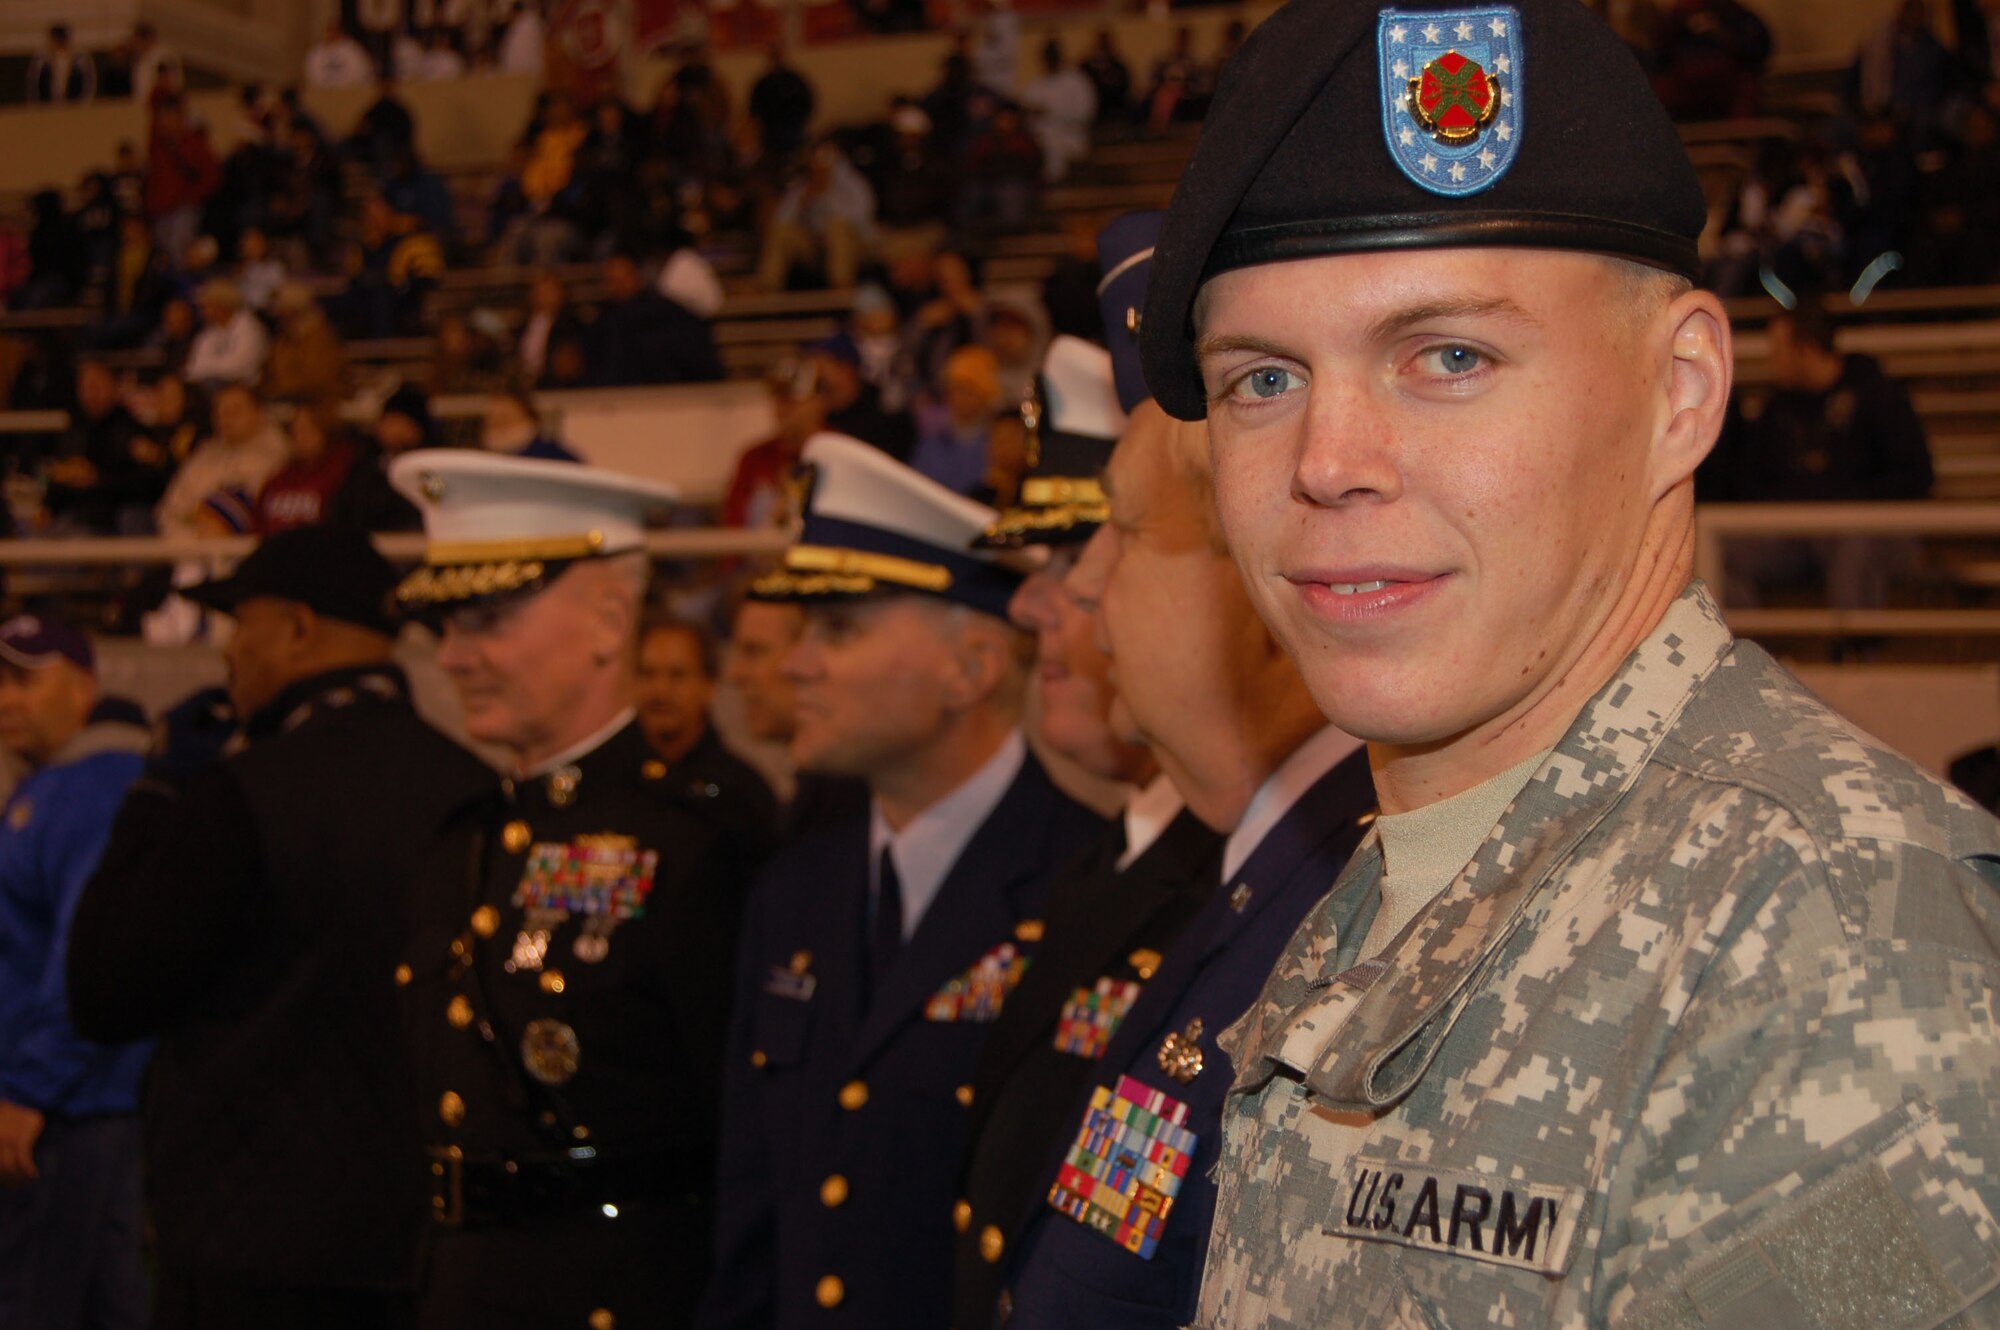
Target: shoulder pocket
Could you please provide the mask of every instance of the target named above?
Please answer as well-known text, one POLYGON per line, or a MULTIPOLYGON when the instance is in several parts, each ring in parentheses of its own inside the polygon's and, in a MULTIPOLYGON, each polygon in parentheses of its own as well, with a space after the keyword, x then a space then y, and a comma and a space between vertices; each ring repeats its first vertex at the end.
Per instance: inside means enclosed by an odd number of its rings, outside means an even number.
POLYGON ((1951 1321, 2000 1284, 2000 1229, 1956 1157, 1933 1107, 1912 1102, 1884 1116, 1820 1156, 1831 1167, 1799 1190, 1797 1173, 1743 1203, 1743 1209, 1771 1208, 1738 1233, 1641 1298, 1613 1322, 1614 1330, 1926 1330, 1951 1321))

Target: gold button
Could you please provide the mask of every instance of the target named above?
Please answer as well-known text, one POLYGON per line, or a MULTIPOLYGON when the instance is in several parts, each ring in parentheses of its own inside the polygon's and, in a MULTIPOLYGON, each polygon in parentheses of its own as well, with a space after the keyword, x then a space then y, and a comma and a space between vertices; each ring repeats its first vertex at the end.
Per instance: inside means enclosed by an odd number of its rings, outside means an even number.
POLYGON ((554 994, 562 994, 565 989, 565 980, 563 974, 558 970, 546 970, 539 976, 539 985, 543 992, 554 994))
POLYGON ((836 1208, 845 1203, 849 1195, 849 1183, 845 1177, 837 1173, 830 1175, 824 1180, 820 1189, 820 1197, 822 1204, 828 1208, 836 1208))
POLYGON ((589 1330, 615 1330, 616 1322, 616 1317, 611 1311, 605 1308, 597 1308, 591 1312, 588 1318, 589 1330))
POLYGON ((455 1029, 464 1029, 472 1022, 474 1014, 471 1002, 462 994, 453 996, 447 1006, 446 1015, 448 1021, 455 1029))
POLYGON ((489 904, 478 907, 470 917, 470 927, 481 937, 490 938, 497 932, 500 920, 499 911, 493 906, 489 904))
POLYGON ((973 1215, 973 1209, 968 1200, 961 1199, 954 1204, 952 1217, 955 1229, 961 1233, 968 1231, 973 1215))
POLYGON ((657 760, 648 760, 642 765, 641 772, 642 777, 648 780, 659 780, 666 776, 668 768, 664 762, 657 760))
POLYGON ((798 950, 792 957, 789 964, 789 971, 795 975, 805 975, 810 971, 813 957, 809 950, 798 950))
POLYGON ((1036 943, 1043 939, 1045 928, 1044 921, 1040 919, 1027 919, 1019 922, 1015 927, 1014 935, 1017 940, 1028 943, 1036 943))
POLYGON ((502 846, 508 854, 519 854, 528 848, 532 838, 532 831, 525 821, 515 820, 507 823, 502 830, 502 846))
POLYGON ((589 1138, 590 1132, 586 1126, 579 1124, 573 1129, 572 1134, 573 1138, 577 1140, 585 1140, 589 1138))
POLYGON ((1151 979, 1161 963, 1163 958, 1159 951, 1143 948, 1132 952, 1127 958, 1129 963, 1142 981, 1151 979))
POLYGON ((845 1294, 844 1282, 838 1276, 826 1275, 818 1281, 815 1290, 815 1300, 820 1307, 827 1309, 835 1308, 843 1302, 845 1294))
POLYGON ((1356 818, 1356 827, 1365 828, 1371 826, 1377 819, 1378 814, 1377 810, 1371 810, 1362 814, 1356 818))
POLYGON ((973 1104, 975 1091, 973 1086, 968 1084, 958 1086, 955 1092, 955 1098, 961 1106, 969 1108, 973 1104))
POLYGON ((456 1127, 463 1122, 466 1112, 465 1103, 456 1092, 446 1091, 440 1097, 438 1110, 440 1118, 447 1126, 456 1127))
POLYGON ((767 1055, 762 1049, 751 1052, 750 1062, 753 1067, 760 1069, 766 1066, 768 1059, 767 1055))
POLYGON ((406 986, 411 982, 413 975, 412 968, 407 964, 399 964, 394 970, 394 981, 397 986, 406 986))
POLYGON ((981 1231, 979 1238, 979 1247, 982 1258, 989 1264, 997 1263, 1002 1257, 1005 1246, 1005 1240, 1002 1232, 997 1226, 987 1225, 981 1231))
POLYGON ((857 1111, 866 1105, 869 1099, 869 1092, 866 1083, 860 1080, 854 1080, 843 1086, 838 1094, 838 1101, 843 1108, 849 1111, 857 1111))

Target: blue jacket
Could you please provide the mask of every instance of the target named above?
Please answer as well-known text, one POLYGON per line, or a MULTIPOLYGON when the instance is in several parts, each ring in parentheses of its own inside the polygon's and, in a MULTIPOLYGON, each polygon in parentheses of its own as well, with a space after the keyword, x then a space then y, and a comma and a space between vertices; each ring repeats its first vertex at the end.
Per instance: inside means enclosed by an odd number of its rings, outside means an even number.
POLYGON ((84 885, 96 867, 126 790, 140 774, 149 734, 138 724, 104 718, 104 709, 47 765, 27 774, 0 812, 0 1098, 61 1118, 136 1112, 139 1082, 151 1052, 151 1043, 101 1045, 85 1041, 70 1024, 65 959, 72 916, 84 885))
POLYGON ((869 815, 865 791, 845 792, 842 807, 802 828, 766 869, 752 895, 737 970, 737 1002, 724 1078, 724 1123, 718 1198, 718 1259, 709 1298, 697 1323, 705 1330, 945 1330, 950 1318, 955 1190, 977 1060, 997 1009, 943 1010, 934 997, 1002 947, 1030 956, 1041 934, 1045 888, 1054 871, 1102 834, 1103 820, 1062 794, 1030 754, 1007 791, 968 843, 865 1011, 858 983, 869 868, 869 815))
MULTIPOLYGON (((1177 939, 1119 1027, 1100 1061, 1095 1086, 1115 1091, 1123 1077, 1186 1106, 1183 1128, 1194 1136, 1192 1156, 1150 1256, 1144 1258, 1045 1202, 1013 1254, 1001 1301, 1002 1321, 1012 1330, 1132 1330, 1139 1327, 1173 1330, 1192 1320, 1215 1202, 1216 1186, 1209 1176, 1220 1150, 1222 1104, 1234 1076, 1230 1060, 1214 1041, 1257 997, 1270 970, 1303 916, 1325 897, 1361 839, 1376 802, 1365 749, 1338 763, 1300 796, 1177 939), (1181 1062, 1179 1077, 1167 1071, 1168 1051, 1198 1047, 1200 1063, 1181 1062)), ((1044 1178, 1044 1195, 1076 1138, 1090 1105, 1079 1101, 1044 1178)))

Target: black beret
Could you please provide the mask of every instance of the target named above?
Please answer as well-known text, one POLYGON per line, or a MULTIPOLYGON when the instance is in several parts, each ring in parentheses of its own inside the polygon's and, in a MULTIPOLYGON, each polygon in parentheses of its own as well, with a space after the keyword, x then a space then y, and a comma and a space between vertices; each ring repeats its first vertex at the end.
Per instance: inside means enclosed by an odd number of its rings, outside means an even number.
POLYGON ((1511 5, 1368 4, 1347 0, 1291 0, 1255 30, 1225 69, 1193 159, 1176 189, 1154 260, 1140 337, 1147 380, 1164 409, 1183 420, 1203 419, 1206 404, 1193 354, 1191 315, 1201 283, 1224 271, 1292 259, 1384 249, 1505 246, 1583 250, 1625 257, 1693 277, 1706 210, 1701 187, 1676 130, 1627 46, 1578 0, 1521 0, 1511 5))

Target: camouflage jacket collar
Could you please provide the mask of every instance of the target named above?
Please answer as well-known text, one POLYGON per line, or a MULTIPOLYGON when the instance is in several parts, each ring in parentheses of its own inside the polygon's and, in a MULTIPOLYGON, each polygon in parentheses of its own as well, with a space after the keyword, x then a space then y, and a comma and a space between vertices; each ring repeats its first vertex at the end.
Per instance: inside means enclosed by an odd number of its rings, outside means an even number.
MULTIPOLYGON (((1331 1107, 1376 1114, 1397 1103, 1417 1083, 1492 961, 1514 933, 1544 882, 1617 805, 1703 685, 1727 656, 1735 642, 1703 584, 1696 582, 1683 592, 1650 635, 1584 708, 1459 876, 1405 934, 1382 955, 1307 984, 1319 1017, 1280 1030, 1247 1030, 1239 1065, 1247 1086, 1267 1079, 1266 1060, 1289 1066, 1331 1107), (1327 1039, 1328 1021, 1338 1022, 1341 1038, 1327 1039)), ((1379 890, 1380 854, 1358 854, 1334 892, 1379 890)))

